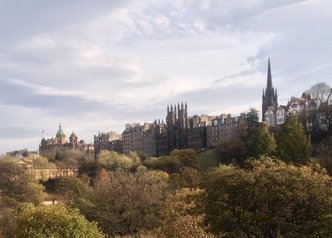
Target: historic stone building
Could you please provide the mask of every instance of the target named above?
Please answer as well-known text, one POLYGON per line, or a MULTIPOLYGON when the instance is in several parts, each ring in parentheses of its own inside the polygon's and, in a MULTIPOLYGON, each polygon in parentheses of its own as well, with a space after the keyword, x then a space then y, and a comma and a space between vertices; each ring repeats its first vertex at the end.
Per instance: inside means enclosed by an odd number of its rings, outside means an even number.
POLYGON ((95 151, 97 155, 101 149, 105 149, 120 152, 109 144, 113 142, 118 142, 122 149, 121 153, 128 153, 132 151, 151 156, 157 156, 168 155, 173 150, 190 148, 198 150, 208 147, 214 147, 219 143, 234 136, 240 126, 246 126, 245 113, 238 117, 224 116, 218 116, 200 115, 188 116, 188 110, 187 103, 179 103, 176 105, 167 106, 166 117, 166 121, 160 120, 156 120, 152 123, 145 123, 142 125, 138 123, 126 124, 120 140, 110 140, 110 135, 103 133, 95 137, 95 151))
POLYGON ((119 153, 122 153, 122 146, 121 135, 111 131, 112 132, 104 133, 100 133, 99 131, 98 135, 94 135, 94 152, 96 156, 101 150, 110 150, 115 151, 119 153))
POLYGON ((156 126, 154 123, 144 123, 144 125, 142 125, 138 123, 135 123, 131 124, 126 124, 126 127, 122 134, 122 152, 124 153, 128 153, 131 151, 135 151, 139 153, 150 155, 156 155, 156 134, 155 130, 156 126))
POLYGON ((82 140, 78 141, 78 139, 77 135, 73 132, 70 136, 68 142, 66 135, 62 129, 61 123, 55 137, 55 138, 48 139, 42 138, 39 148, 39 154, 46 157, 50 158, 54 158, 55 154, 59 151, 59 152, 63 151, 74 150, 81 151, 89 154, 93 154, 94 148, 95 147, 91 144, 87 144, 82 140))
POLYGON ((220 143, 228 140, 235 136, 239 129, 241 127, 245 128, 246 126, 246 116, 245 114, 241 114, 241 115, 237 117, 233 117, 232 118, 230 114, 227 115, 223 114, 221 116, 217 117, 211 121, 211 122, 207 127, 206 131, 207 141, 207 147, 214 147, 218 145, 220 143))

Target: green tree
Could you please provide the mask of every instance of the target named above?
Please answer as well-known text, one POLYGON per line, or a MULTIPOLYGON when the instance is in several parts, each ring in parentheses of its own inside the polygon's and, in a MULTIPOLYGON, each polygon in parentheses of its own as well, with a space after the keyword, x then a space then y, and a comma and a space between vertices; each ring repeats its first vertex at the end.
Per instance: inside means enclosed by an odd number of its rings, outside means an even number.
POLYGON ((258 110, 254 108, 250 108, 249 111, 246 116, 246 122, 249 130, 252 130, 250 129, 254 128, 258 127, 259 123, 259 121, 258 110))
POLYGON ((165 171, 166 172, 170 174, 175 173, 179 173, 180 169, 184 167, 184 165, 179 159, 174 156, 161 156, 163 157, 155 158, 150 158, 146 159, 143 163, 143 165, 150 169, 159 170, 165 171))
POLYGON ((127 157, 126 155, 121 155, 114 151, 103 150, 98 154, 97 159, 97 161, 100 166, 101 167, 111 171, 116 171, 114 170, 122 169, 128 171, 134 166, 134 163, 132 159, 127 157))
POLYGON ((99 231, 95 223, 91 223, 86 220, 83 216, 79 214, 78 210, 68 209, 62 206, 26 206, 18 212, 17 220, 17 224, 18 228, 17 237, 20 238, 47 238, 51 237, 56 238, 82 238, 80 237, 93 238, 104 237, 99 231))
POLYGON ((306 136, 302 125, 294 114, 287 115, 287 117, 284 124, 283 124, 278 136, 277 137, 277 157, 285 162, 291 162, 299 164, 305 164, 309 161, 311 154, 311 149, 310 140, 306 136))
POLYGON ((48 158, 40 156, 39 157, 33 160, 32 165, 33 163, 33 168, 36 169, 55 169, 56 167, 57 166, 53 163, 49 162, 48 158))
POLYGON ((273 134, 270 134, 268 127, 266 123, 263 122, 258 125, 256 130, 254 132, 250 137, 247 145, 248 147, 248 157, 253 157, 257 158, 262 155, 272 155, 275 153, 276 147, 276 142, 273 134))
POLYGON ((226 237, 303 237, 331 237, 332 233, 332 198, 331 180, 329 176, 319 173, 314 169, 306 166, 298 167, 291 165, 287 165, 282 161, 265 157, 259 158, 261 159, 249 161, 247 170, 231 167, 233 166, 222 166, 208 174, 205 185, 205 193, 203 193, 202 199, 205 215, 205 220, 212 232, 217 235, 226 234, 226 237))

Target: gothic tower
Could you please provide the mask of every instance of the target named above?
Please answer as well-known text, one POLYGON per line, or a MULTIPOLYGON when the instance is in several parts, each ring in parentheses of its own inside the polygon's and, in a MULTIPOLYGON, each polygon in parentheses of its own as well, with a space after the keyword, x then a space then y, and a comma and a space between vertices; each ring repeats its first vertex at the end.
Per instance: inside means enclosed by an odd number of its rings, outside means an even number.
POLYGON ((185 108, 182 101, 181 105, 181 107, 179 103, 178 105, 178 144, 178 148, 181 149, 187 148, 187 138, 188 122, 187 109, 187 105, 185 102, 185 108))
POLYGON ((272 77, 271 72, 270 59, 268 59, 268 65, 267 82, 267 86, 265 90, 265 92, 263 88, 262 103, 262 121, 266 120, 265 119, 265 114, 269 107, 273 107, 275 110, 278 106, 278 103, 277 90, 273 88, 272 77))
POLYGON ((175 105, 173 110, 173 105, 171 105, 170 109, 168 105, 167 110, 167 115, 166 120, 167 128, 167 132, 168 148, 169 152, 170 152, 176 148, 175 138, 176 130, 176 118, 177 120, 176 111, 176 107, 175 105))

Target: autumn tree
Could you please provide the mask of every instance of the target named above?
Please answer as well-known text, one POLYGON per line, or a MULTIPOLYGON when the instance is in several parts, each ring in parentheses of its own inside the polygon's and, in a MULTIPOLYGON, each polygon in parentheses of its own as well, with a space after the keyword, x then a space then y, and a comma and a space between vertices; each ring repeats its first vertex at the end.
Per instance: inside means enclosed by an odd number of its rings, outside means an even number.
POLYGON ((170 156, 175 158, 181 162, 185 167, 198 168, 198 162, 199 158, 196 151, 192 149, 183 149, 179 150, 173 150, 170 155, 170 156))
POLYGON ((39 157, 33 160, 32 164, 34 169, 55 169, 56 167, 56 165, 48 160, 48 158, 41 156, 39 156, 39 157))
POLYGON ((160 171, 147 171, 144 169, 140 169, 135 173, 131 173, 121 170, 110 172, 103 170, 97 176, 95 185, 93 189, 93 194, 89 201, 90 201, 93 207, 86 203, 87 207, 79 209, 89 213, 85 215, 99 224, 104 233, 110 236, 119 235, 136 235, 146 230, 152 230, 160 226, 161 222, 161 210, 168 185, 168 174, 160 171))
POLYGON ((328 237, 332 236, 332 201, 331 197, 332 193, 330 177, 305 166, 299 167, 288 165, 281 161, 267 157, 263 157, 258 160, 253 160, 248 162, 248 170, 241 169, 230 166, 222 166, 209 173, 204 186, 205 192, 202 197, 205 215, 205 221, 211 231, 218 237, 222 235, 226 237, 328 237))
POLYGON ((290 113, 287 117, 277 137, 277 148, 276 150, 278 158, 286 162, 291 162, 299 164, 305 164, 309 161, 311 154, 311 148, 310 141, 305 134, 302 124, 299 121, 296 115, 290 113))
POLYGON ((39 184, 39 183, 30 172, 21 168, 11 160, 0 160, 0 190, 2 198, 7 201, 13 205, 17 203, 24 202, 29 202, 34 204, 38 204, 42 202, 44 198, 43 186, 39 184))
POLYGON ((198 208, 198 201, 197 197, 203 193, 203 190, 199 189, 182 188, 174 192, 176 193, 168 193, 165 203, 163 207, 163 215, 164 219, 162 225, 162 231, 163 237, 176 238, 185 238, 189 237, 196 238, 213 237, 206 232, 204 225, 203 214, 197 213, 196 209, 198 208))
POLYGON ((18 225, 17 234, 17 238, 32 238, 30 237, 46 238, 50 237, 57 238, 79 238, 83 237, 90 238, 100 238, 104 237, 100 232, 97 227, 95 223, 91 223, 86 220, 83 216, 79 214, 78 210, 68 209, 62 206, 38 206, 36 207, 28 205, 19 210, 17 217, 17 227, 18 225))

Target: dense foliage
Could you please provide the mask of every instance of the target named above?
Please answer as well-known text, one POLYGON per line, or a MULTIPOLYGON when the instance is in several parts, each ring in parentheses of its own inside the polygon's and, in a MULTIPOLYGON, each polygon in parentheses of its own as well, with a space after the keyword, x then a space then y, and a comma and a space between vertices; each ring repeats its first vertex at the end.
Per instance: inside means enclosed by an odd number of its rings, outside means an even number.
POLYGON ((206 223, 211 231, 218 236, 223 235, 226 237, 330 237, 332 234, 332 198, 331 179, 326 175, 318 173, 313 168, 307 167, 296 167, 268 157, 263 157, 258 160, 249 162, 247 169, 240 169, 230 166, 222 166, 213 170, 208 175, 204 186, 205 190, 203 197, 204 212, 206 216, 206 223))
POLYGON ((86 220, 77 210, 70 209, 60 206, 39 206, 35 207, 29 205, 20 209, 17 216, 17 238, 47 238, 51 237, 56 238, 79 238, 83 237, 90 238, 100 238, 104 237, 99 231, 95 223, 91 223, 86 220))

